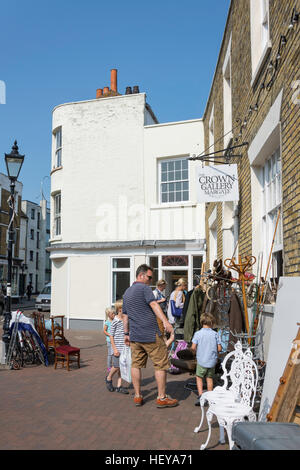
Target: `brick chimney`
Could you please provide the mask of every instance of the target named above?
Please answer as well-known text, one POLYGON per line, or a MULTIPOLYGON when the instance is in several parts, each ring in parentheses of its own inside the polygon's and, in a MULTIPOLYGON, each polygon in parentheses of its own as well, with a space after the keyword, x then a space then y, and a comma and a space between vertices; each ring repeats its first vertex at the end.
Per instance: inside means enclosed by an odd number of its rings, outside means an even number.
POLYGON ((117 93, 117 69, 111 69, 111 84, 110 88, 113 92, 117 93))
POLYGON ((104 98, 112 96, 118 96, 120 95, 117 90, 117 69, 111 69, 111 80, 110 87, 107 86, 96 90, 96 98, 104 98))

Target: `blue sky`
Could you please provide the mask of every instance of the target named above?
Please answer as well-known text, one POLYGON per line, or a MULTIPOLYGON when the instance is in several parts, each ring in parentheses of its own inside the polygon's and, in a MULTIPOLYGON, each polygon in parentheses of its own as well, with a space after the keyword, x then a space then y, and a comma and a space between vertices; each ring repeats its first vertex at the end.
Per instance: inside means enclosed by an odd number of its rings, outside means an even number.
POLYGON ((118 68, 118 91, 123 94, 127 86, 138 85, 141 92, 147 93, 147 100, 160 122, 186 120, 202 117, 211 85, 225 26, 230 0, 142 0, 117 0, 110 2, 99 0, 7 0, 0 3, 0 80, 6 83, 6 104, 0 104, 0 172, 6 173, 4 154, 10 152, 14 139, 18 139, 19 151, 26 155, 19 179, 23 182, 23 197, 39 204, 42 180, 45 194, 49 200, 50 181, 48 177, 50 170, 52 110, 58 104, 95 98, 96 89, 110 85, 110 68, 118 68))

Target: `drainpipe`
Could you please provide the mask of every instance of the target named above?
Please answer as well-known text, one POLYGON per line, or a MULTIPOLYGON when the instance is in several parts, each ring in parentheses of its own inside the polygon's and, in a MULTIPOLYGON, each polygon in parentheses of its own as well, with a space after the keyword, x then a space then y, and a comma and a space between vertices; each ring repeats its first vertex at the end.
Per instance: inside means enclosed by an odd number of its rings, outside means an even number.
POLYGON ((238 249, 237 245, 239 238, 239 203, 237 202, 234 203, 233 216, 233 221, 234 223, 233 228, 234 244, 234 248, 235 252, 234 255, 236 258, 238 251, 237 252, 238 249))

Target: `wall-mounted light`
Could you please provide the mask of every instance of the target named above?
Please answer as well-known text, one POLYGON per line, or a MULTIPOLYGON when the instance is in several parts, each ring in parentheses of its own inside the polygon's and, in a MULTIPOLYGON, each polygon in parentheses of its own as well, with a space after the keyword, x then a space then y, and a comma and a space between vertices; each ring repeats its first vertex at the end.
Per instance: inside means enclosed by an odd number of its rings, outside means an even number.
POLYGON ((296 23, 298 23, 299 19, 299 14, 300 13, 296 12, 296 7, 294 7, 291 18, 290 23, 288 27, 289 30, 293 28, 296 23))
POLYGON ((285 35, 281 35, 280 42, 282 46, 285 46, 287 44, 287 40, 285 35))

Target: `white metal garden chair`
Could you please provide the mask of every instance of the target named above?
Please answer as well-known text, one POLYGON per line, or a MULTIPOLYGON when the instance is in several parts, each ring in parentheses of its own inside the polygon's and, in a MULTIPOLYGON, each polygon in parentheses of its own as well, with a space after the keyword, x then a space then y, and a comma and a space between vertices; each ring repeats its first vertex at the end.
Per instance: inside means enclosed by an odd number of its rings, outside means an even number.
POLYGON ((256 416, 252 409, 255 396, 258 377, 258 373, 256 365, 252 359, 252 353, 249 348, 243 353, 241 341, 238 341, 235 345, 234 350, 226 355, 222 363, 223 374, 221 378, 224 382, 223 386, 218 386, 212 391, 203 393, 200 400, 201 412, 201 420, 199 426, 194 429, 194 432, 199 432, 203 423, 205 402, 208 402, 209 408, 206 414, 209 429, 206 442, 201 447, 201 451, 206 448, 211 436, 211 423, 213 415, 216 415, 220 426, 220 442, 224 441, 224 426, 226 429, 230 446, 232 449, 231 432, 232 425, 234 421, 242 421, 246 415, 250 421, 256 420, 256 416), (232 361, 230 367, 227 371, 227 364, 232 361), (225 416, 222 415, 223 410, 225 416))

